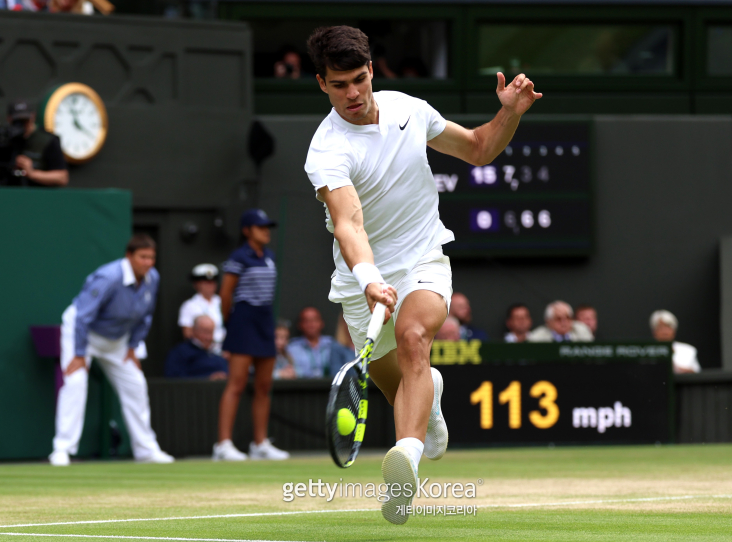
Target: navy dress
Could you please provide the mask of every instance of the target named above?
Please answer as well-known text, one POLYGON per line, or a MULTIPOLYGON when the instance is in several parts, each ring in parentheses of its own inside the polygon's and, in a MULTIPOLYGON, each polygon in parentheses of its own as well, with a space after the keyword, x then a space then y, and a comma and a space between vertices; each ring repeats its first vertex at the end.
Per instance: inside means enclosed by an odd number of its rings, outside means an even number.
POLYGON ((274 297, 277 275, 273 253, 265 247, 261 258, 247 242, 246 243, 233 252, 223 266, 223 272, 239 276, 233 297, 234 305, 226 325, 227 333, 222 349, 237 354, 244 354, 256 357, 275 357, 276 351, 274 340, 275 332, 275 325, 272 305, 274 297))

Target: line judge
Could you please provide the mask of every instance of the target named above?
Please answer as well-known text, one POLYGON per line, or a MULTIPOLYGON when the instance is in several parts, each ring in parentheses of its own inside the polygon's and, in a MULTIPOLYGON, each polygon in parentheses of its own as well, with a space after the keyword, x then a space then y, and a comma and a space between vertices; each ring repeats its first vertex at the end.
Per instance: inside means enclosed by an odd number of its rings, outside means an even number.
POLYGON ((69 455, 76 455, 83 427, 88 385, 88 372, 92 358, 96 359, 119 397, 134 456, 138 462, 171 463, 175 460, 160 449, 150 423, 150 411, 147 385, 135 349, 142 344, 151 326, 160 276, 154 267, 156 255, 155 242, 147 235, 135 234, 128 243, 125 257, 102 266, 88 276, 80 293, 63 313, 61 333, 61 365, 65 382, 59 392, 56 416, 56 430, 50 462, 53 466, 67 466, 70 462, 69 455))

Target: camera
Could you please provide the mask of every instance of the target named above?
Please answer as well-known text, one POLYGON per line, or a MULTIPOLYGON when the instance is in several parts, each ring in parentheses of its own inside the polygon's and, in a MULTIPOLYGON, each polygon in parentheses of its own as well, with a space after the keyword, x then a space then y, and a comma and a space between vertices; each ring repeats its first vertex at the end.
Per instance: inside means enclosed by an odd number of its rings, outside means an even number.
POLYGON ((18 119, 13 121, 10 125, 0 126, 0 185, 24 185, 23 172, 15 167, 15 163, 17 156, 21 154, 24 143, 24 134, 26 129, 27 119, 18 119))

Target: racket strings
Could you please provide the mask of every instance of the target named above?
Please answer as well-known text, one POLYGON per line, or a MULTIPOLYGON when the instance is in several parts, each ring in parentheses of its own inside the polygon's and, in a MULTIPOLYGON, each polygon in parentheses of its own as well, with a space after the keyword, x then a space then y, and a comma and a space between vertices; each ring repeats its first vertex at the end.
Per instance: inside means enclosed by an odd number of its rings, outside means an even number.
MULTIPOLYGON (((356 375, 349 372, 345 377, 338 391, 335 403, 335 410, 336 414, 343 409, 347 409, 357 421, 361 396, 360 391, 359 379, 356 375)), ((340 433, 337 423, 333 423, 331 427, 332 438, 335 446, 335 450, 343 465, 347 462, 351 454, 353 447, 356 430, 344 435, 340 433)))

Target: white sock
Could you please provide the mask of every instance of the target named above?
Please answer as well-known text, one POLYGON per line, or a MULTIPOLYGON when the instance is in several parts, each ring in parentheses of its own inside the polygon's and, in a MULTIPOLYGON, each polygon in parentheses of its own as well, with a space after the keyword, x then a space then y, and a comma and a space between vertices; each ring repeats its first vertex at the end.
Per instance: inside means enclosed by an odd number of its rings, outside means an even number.
POLYGON ((396 446, 399 446, 405 448, 414 462, 416 467, 418 465, 424 450, 424 443, 418 439, 411 437, 401 439, 396 442, 396 446))

